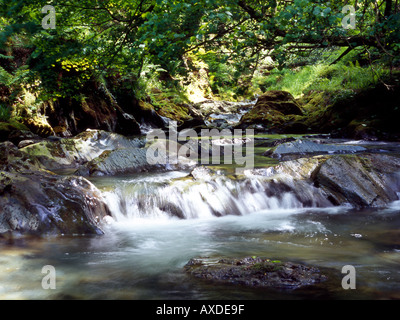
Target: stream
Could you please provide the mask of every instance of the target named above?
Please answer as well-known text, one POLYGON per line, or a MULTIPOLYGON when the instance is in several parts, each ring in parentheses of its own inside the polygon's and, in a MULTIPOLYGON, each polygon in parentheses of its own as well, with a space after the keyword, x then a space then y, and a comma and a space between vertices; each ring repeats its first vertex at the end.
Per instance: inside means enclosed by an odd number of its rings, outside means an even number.
MULTIPOLYGON (((278 196, 269 196, 265 185, 254 177, 243 181, 229 178, 232 165, 222 165, 213 168, 229 171, 210 183, 194 183, 192 179, 187 179, 191 171, 175 171, 107 177, 93 177, 89 179, 100 191, 112 214, 102 236, 75 235, 71 236, 51 236, 40 238, 18 238, 0 243, 0 299, 104 299, 163 300, 176 299, 207 300, 327 299, 400 299, 400 200, 392 203, 387 208, 357 210, 347 206, 336 207, 316 205, 304 206, 292 192, 281 192, 278 196), (319 284, 294 290, 265 289, 210 283, 190 278, 183 269, 190 259, 198 257, 222 258, 255 256, 316 266, 328 274, 328 280, 319 284), (356 274, 356 289, 346 291, 342 286, 342 268, 347 265, 355 266, 356 274), (56 289, 42 289, 43 269, 48 264, 56 269, 56 289)), ((345 144, 358 145, 388 153, 400 153, 399 145, 380 142, 340 141, 345 144)), ((277 160, 262 156, 265 148, 255 146, 255 166, 264 167, 276 164, 277 160)), ((240 117, 212 115, 213 121, 237 122, 240 117)), ((261 141, 272 137, 262 135, 257 137, 261 141)))
POLYGON ((400 202, 395 202, 385 209, 371 209, 360 211, 348 207, 304 208, 291 193, 285 194, 279 199, 270 198, 260 191, 245 192, 237 181, 231 185, 221 184, 214 190, 185 183, 187 172, 173 171, 168 173, 140 174, 130 176, 107 178, 101 177, 93 178, 92 182, 101 190, 113 213, 113 222, 107 226, 103 236, 73 236, 51 237, 44 239, 15 239, 12 244, 1 243, 0 248, 0 299, 225 299, 230 300, 249 299, 399 299, 400 272, 398 268, 400 261, 400 202), (193 257, 240 257, 259 256, 288 261, 305 263, 330 270, 331 277, 324 283, 308 288, 293 290, 259 289, 205 283, 188 277, 182 267, 193 257), (342 269, 347 264, 356 268, 357 286, 355 290, 344 290, 341 285, 342 269), (44 276, 41 272, 44 265, 53 265, 56 271, 56 289, 44 290, 40 284, 44 276), (171 210, 179 211, 185 217, 179 218, 170 214, 171 210), (164 205, 166 199, 176 204, 176 208, 164 205), (232 193, 232 188, 240 191, 240 195, 232 193), (207 195, 215 197, 207 203, 207 195), (177 184, 167 183, 174 178, 177 184))

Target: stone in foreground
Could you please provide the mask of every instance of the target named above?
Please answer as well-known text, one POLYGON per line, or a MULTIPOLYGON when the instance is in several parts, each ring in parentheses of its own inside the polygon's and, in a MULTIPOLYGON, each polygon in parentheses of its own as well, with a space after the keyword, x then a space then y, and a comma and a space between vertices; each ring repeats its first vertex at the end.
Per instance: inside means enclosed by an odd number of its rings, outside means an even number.
POLYGON ((318 268, 303 265, 290 262, 284 262, 257 257, 248 257, 241 259, 213 259, 207 258, 191 259, 184 267, 185 271, 196 278, 223 283, 248 286, 249 287, 258 287, 282 289, 297 289, 301 287, 317 284, 327 280, 327 276, 322 274, 318 268))

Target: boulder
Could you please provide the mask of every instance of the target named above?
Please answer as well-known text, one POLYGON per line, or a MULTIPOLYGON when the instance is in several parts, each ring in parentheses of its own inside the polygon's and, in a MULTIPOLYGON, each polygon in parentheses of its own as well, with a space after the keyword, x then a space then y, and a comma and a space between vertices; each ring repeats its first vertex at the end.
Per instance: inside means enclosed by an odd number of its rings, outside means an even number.
POLYGON ((151 170, 156 171, 166 167, 161 165, 151 165, 147 159, 146 154, 147 149, 143 148, 130 148, 128 149, 121 149, 110 151, 105 151, 98 157, 81 166, 75 173, 76 175, 89 176, 102 176, 107 175, 109 176, 121 174, 127 174, 150 171, 151 170))
POLYGON ((339 204, 349 203, 353 206, 358 207, 383 207, 394 201, 399 200, 400 184, 400 157, 381 154, 367 154, 360 156, 338 156, 332 157, 325 161, 318 169, 313 172, 312 177, 314 184, 323 189, 339 204))
MULTIPOLYGON (((237 127, 242 129, 251 128, 257 129, 260 125, 267 130, 284 131, 296 131, 295 124, 296 120, 296 116, 300 116, 303 114, 301 108, 294 98, 289 92, 281 91, 268 91, 259 97, 256 104, 250 111, 243 115, 237 127), (293 130, 289 130, 286 128, 289 124, 293 124, 293 130)), ((303 131, 304 128, 300 128, 299 131, 303 131)))
POLYGON ((258 257, 248 257, 241 259, 230 259, 226 258, 220 259, 201 258, 197 259, 192 259, 184 266, 184 270, 190 275, 199 279, 221 283, 240 285, 249 287, 264 288, 289 289, 296 289, 307 286, 318 284, 327 280, 327 276, 321 272, 318 268, 290 262, 285 262, 258 257))
POLYGON ((41 169, 39 165, 29 158, 14 145, 9 142, 0 144, 0 234, 7 233, 33 234, 37 235, 50 234, 102 234, 102 219, 109 215, 110 211, 101 196, 100 192, 88 181, 81 177, 70 177, 60 176, 46 170, 41 169))
POLYGON ((142 172, 176 170, 187 169, 193 167, 197 162, 179 154, 180 149, 182 145, 167 140, 169 144, 151 145, 144 148, 135 148, 135 147, 104 151, 101 155, 81 166, 75 173, 76 175, 91 176, 115 175, 122 174, 129 174, 142 172))
POLYGON ((168 127, 168 121, 176 121, 178 125, 178 129, 180 130, 188 128, 205 127, 204 116, 190 104, 176 104, 168 99, 167 97, 162 105, 156 107, 156 111, 158 115, 162 117, 168 127))
POLYGON ((0 233, 15 232, 41 235, 48 234, 102 234, 101 223, 103 218, 110 214, 108 207, 102 200, 100 192, 88 181, 80 177, 64 177, 42 172, 32 172, 28 174, 5 172, 0 172, 0 233))
POLYGON ((309 205, 325 207, 331 205, 349 205, 356 208, 375 207, 385 207, 394 201, 399 200, 400 188, 400 158, 394 155, 376 154, 364 154, 360 155, 328 155, 303 158, 282 162, 276 166, 272 166, 268 168, 259 168, 244 171, 245 176, 250 178, 255 177, 263 178, 268 183, 287 185, 287 191, 291 191, 305 207, 309 205))
POLYGON ((306 155, 329 154, 350 154, 360 152, 364 152, 368 150, 361 146, 341 144, 327 144, 319 143, 309 140, 296 139, 296 140, 287 142, 280 144, 273 150, 268 150, 264 155, 280 159, 285 156, 294 155, 302 156, 306 155))
POLYGON ((81 165, 90 161, 101 155, 105 151, 118 149, 144 146, 144 141, 138 138, 129 139, 121 135, 100 130, 87 130, 73 138, 69 138, 54 140, 48 140, 26 146, 20 149, 24 153, 40 162, 44 167, 50 170, 58 170, 70 168, 77 168, 81 165))
POLYGON ((262 109, 273 110, 277 111, 285 115, 292 115, 290 114, 299 115, 303 115, 302 111, 299 105, 294 98, 289 92, 283 91, 268 91, 259 97, 255 106, 262 109))
POLYGON ((224 101, 208 100, 204 100, 193 105, 193 107, 201 113, 204 117, 210 116, 213 114, 237 114, 244 110, 250 109, 254 106, 255 102, 251 101, 238 102, 224 101))
POLYGON ((150 104, 143 101, 139 101, 138 104, 139 107, 135 113, 135 116, 138 121, 141 125, 148 126, 148 127, 161 129, 166 127, 166 124, 163 118, 155 111, 154 106, 150 104))

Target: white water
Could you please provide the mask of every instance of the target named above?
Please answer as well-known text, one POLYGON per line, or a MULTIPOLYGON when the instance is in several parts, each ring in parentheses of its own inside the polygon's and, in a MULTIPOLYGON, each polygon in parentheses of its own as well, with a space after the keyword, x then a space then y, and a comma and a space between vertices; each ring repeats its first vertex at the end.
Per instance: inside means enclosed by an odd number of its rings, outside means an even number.
POLYGON ((113 178, 93 178, 93 183, 100 189, 112 211, 114 220, 105 230, 105 235, 92 237, 65 237, 16 243, 11 248, 1 244, 0 269, 0 299, 62 299, 66 298, 89 299, 264 299, 292 298, 327 299, 399 298, 400 232, 400 200, 383 210, 377 209, 360 212, 348 207, 317 208, 318 201, 305 208, 298 196, 306 197, 304 188, 297 186, 298 194, 277 189, 254 177, 241 181, 222 177, 212 181, 192 181, 185 172, 168 172, 113 178), (194 281, 183 272, 183 267, 190 259, 198 257, 244 257, 253 255, 286 261, 302 262, 319 267, 327 267, 336 270, 337 277, 318 289, 308 288, 304 291, 282 292, 271 290, 260 291, 238 287, 211 286, 194 281), (341 267, 353 264, 357 271, 357 291, 344 291, 341 286, 341 267), (41 285, 42 275, 41 268, 45 265, 53 265, 57 271, 57 290, 42 290, 41 285))
POLYGON ((397 231, 400 226, 399 202, 384 210, 357 212, 350 208, 337 207, 323 208, 304 208, 295 195, 289 192, 283 192, 274 196, 268 196, 262 183, 254 178, 248 182, 222 180, 208 184, 189 181, 183 171, 117 178, 95 178, 94 183, 102 191, 112 208, 115 221, 105 228, 106 234, 100 237, 65 237, 25 242, 13 247, 1 246, 0 267, 0 299, 60 299, 73 297, 79 299, 238 299, 316 298, 398 298, 400 251, 397 231), (183 272, 183 267, 190 259, 203 256, 214 257, 243 257, 255 255, 286 261, 302 262, 320 267, 328 267, 337 271, 337 277, 319 289, 309 288, 305 291, 281 292, 266 290, 260 291, 238 287, 210 286, 194 281, 183 272), (349 264, 355 266, 357 271, 357 290, 349 292, 341 289, 341 267, 349 264), (43 290, 41 286, 41 268, 45 265, 53 265, 57 271, 57 290, 43 290), (179 218, 168 212, 166 203, 174 204, 184 215, 179 218), (216 209, 225 214, 219 217, 215 216, 216 209), (174 183, 170 183, 171 178, 178 178, 174 183))
POLYGON ((293 192, 281 192, 265 189, 272 188, 269 184, 255 178, 238 181, 222 176, 208 181, 194 181, 190 179, 186 179, 187 173, 181 172, 169 172, 143 177, 122 178, 118 181, 107 179, 103 181, 113 184, 107 187, 103 186, 103 195, 113 214, 113 218, 117 221, 134 220, 140 218, 144 218, 153 220, 168 219, 172 217, 186 219, 198 219, 211 218, 217 216, 238 215, 242 216, 263 210, 273 210, 277 211, 289 209, 298 209, 303 208, 303 204, 293 192), (274 194, 268 196, 267 191, 274 194))

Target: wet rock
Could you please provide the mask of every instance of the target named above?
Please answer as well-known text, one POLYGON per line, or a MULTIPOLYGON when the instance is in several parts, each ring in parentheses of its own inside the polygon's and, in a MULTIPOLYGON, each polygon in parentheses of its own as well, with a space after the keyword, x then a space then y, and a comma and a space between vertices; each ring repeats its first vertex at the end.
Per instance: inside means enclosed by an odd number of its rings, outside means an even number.
POLYGON ((320 166, 312 175, 315 184, 326 191, 334 199, 339 203, 349 203, 354 206, 359 207, 381 207, 399 199, 398 194, 400 191, 400 157, 378 154, 367 154, 360 156, 339 156, 331 157, 320 166))
POLYGON ((196 180, 203 180, 207 181, 211 180, 213 176, 215 176, 216 173, 208 167, 200 166, 195 168, 191 171, 191 176, 196 180))
POLYGON ((266 168, 258 168, 244 171, 245 177, 262 179, 266 183, 285 184, 290 192, 296 195, 297 199, 306 206, 310 205, 320 207, 325 207, 335 205, 350 205, 357 208, 370 207, 383 207, 399 199, 400 185, 400 158, 396 156, 377 154, 364 154, 360 155, 327 155, 284 161, 277 165, 266 168))
POLYGON ((39 141, 31 140, 23 140, 19 142, 18 147, 19 148, 23 148, 30 145, 37 143, 39 141))
POLYGON ((215 282, 255 287, 286 289, 296 289, 307 286, 318 284, 327 280, 327 276, 321 273, 318 268, 290 262, 284 262, 257 257, 248 257, 243 259, 212 259, 208 258, 192 259, 185 265, 184 269, 187 273, 196 278, 215 282))
POLYGON ((260 168, 245 170, 244 174, 249 177, 254 176, 275 177, 273 178, 284 177, 289 177, 292 179, 299 179, 306 180, 311 179, 312 174, 329 158, 325 156, 314 156, 316 157, 305 158, 301 158, 289 161, 284 161, 275 166, 273 166, 266 168, 260 168))
POLYGON ((75 173, 76 175, 91 176, 97 176, 112 175, 132 173, 145 172, 151 170, 157 171, 165 167, 157 164, 154 165, 150 164, 146 156, 147 149, 143 148, 130 148, 128 149, 122 149, 105 151, 98 157, 81 166, 75 173))
POLYGON ((198 162, 182 156, 178 154, 182 145, 176 143, 175 149, 170 146, 161 144, 159 147, 134 148, 125 148, 121 149, 104 151, 101 155, 81 166, 75 173, 76 175, 91 176, 114 175, 153 171, 158 171, 179 170, 191 168, 198 162))
POLYGON ((297 139, 297 140, 288 142, 280 144, 271 152, 267 152, 263 154, 271 157, 280 159, 285 156, 294 155, 299 155, 301 156, 306 154, 310 155, 323 154, 347 154, 352 153, 363 152, 367 150, 366 148, 359 146, 348 145, 340 144, 326 144, 318 143, 308 140, 297 139))
POLYGON ((110 214, 108 207, 101 199, 100 192, 85 179, 76 177, 62 177, 46 173, 22 174, 6 172, 0 172, 0 191, 1 195, 0 202, 0 233, 10 232, 29 233, 41 235, 46 234, 102 234, 101 219, 110 214))
POLYGON ((101 155, 104 151, 124 148, 139 147, 144 146, 144 142, 139 138, 130 139, 118 134, 99 130, 88 130, 73 138, 69 138, 53 140, 48 140, 26 146, 19 150, 36 159, 46 168, 50 170, 57 170, 69 168, 77 168, 81 165, 90 161, 101 155))
POLYGON ((255 102, 253 101, 234 102, 226 101, 222 101, 206 100, 201 102, 194 104, 194 108, 198 110, 204 116, 209 116, 213 114, 219 115, 223 114, 228 115, 237 114, 241 112, 242 110, 246 110, 250 109, 254 106, 255 102))
POLYGON ((298 202, 305 207, 331 207, 338 204, 337 201, 332 201, 330 193, 323 189, 315 186, 313 179, 314 174, 327 159, 327 155, 309 158, 302 158, 294 160, 281 162, 280 164, 266 168, 257 168, 244 171, 244 175, 248 178, 252 179, 256 178, 266 185, 266 195, 271 196, 278 197, 283 194, 290 194, 294 195, 298 202))
POLYGON ((48 234, 102 234, 102 219, 111 213, 102 199, 100 192, 86 179, 79 177, 69 177, 59 176, 49 171, 42 169, 39 164, 30 159, 13 144, 7 142, 0 145, 1 152, 0 167, 0 234, 8 232, 26 234, 35 234, 39 235, 48 234))

